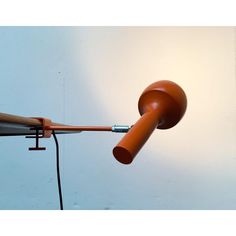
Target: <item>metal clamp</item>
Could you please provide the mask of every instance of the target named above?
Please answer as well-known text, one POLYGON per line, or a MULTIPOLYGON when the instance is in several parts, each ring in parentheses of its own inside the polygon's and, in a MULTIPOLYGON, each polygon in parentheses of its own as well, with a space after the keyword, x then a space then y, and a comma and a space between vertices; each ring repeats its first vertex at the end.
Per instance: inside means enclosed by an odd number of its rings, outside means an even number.
POLYGON ((125 125, 113 125, 112 128, 112 132, 123 133, 127 133, 131 128, 131 126, 125 125))
POLYGON ((40 121, 42 125, 42 129, 43 133, 42 134, 42 138, 50 138, 52 133, 52 130, 49 130, 45 128, 52 125, 52 121, 51 120, 47 118, 37 117, 33 117, 31 118, 36 119, 40 121))
POLYGON ((31 130, 35 130, 35 135, 26 136, 26 138, 35 138, 36 144, 35 142, 35 147, 29 147, 29 151, 44 150, 46 150, 46 147, 39 147, 39 139, 42 138, 50 138, 52 133, 52 130, 47 130, 46 127, 50 126, 52 123, 50 119, 38 117, 33 117, 34 119, 38 119, 42 124, 42 134, 39 133, 39 130, 41 130, 41 128, 35 127, 31 128, 31 130))

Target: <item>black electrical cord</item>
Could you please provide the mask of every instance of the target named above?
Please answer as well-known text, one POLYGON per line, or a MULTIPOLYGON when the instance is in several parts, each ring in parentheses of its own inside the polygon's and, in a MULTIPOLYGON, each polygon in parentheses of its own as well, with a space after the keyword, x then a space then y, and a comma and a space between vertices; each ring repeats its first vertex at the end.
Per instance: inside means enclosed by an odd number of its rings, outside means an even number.
POLYGON ((59 146, 57 138, 54 130, 52 130, 52 132, 56 146, 56 162, 57 174, 58 190, 59 194, 60 206, 60 210, 63 210, 63 202, 62 193, 61 186, 60 173, 59 152, 59 146))

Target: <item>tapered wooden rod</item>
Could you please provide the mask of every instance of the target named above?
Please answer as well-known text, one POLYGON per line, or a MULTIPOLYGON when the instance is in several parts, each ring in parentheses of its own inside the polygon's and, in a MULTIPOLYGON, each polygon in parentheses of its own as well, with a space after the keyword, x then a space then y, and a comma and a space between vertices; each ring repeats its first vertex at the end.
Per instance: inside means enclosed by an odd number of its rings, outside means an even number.
POLYGON ((47 130, 64 131, 112 131, 112 126, 72 126, 61 125, 57 126, 50 126, 44 128, 47 130))
POLYGON ((126 125, 122 125, 104 126, 83 126, 59 125, 53 125, 49 126, 47 126, 46 125, 45 130, 65 131, 108 131, 120 133, 125 133, 129 131, 131 127, 131 126, 126 125))

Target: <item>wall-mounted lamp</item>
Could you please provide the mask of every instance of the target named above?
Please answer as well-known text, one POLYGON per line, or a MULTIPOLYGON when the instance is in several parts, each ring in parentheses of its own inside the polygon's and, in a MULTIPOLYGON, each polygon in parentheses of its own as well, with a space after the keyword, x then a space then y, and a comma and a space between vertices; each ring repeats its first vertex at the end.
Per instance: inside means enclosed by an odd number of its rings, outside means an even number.
POLYGON ((40 138, 49 138, 53 135, 56 145, 57 167, 57 175, 60 204, 60 209, 63 210, 63 205, 59 165, 59 145, 55 134, 75 133, 85 131, 99 131, 122 132, 126 134, 113 150, 113 154, 118 161, 124 164, 130 164, 138 152, 142 147, 153 132, 155 128, 162 129, 167 129, 176 125, 184 115, 187 105, 187 98, 182 88, 173 82, 164 80, 152 84, 146 88, 139 99, 138 106, 141 117, 133 126, 118 125, 110 126, 70 126, 61 124, 53 123, 50 119, 37 117, 30 118, 1 113, 0 114, 0 136, 11 136, 22 135, 27 137, 25 138, 34 138, 36 142, 34 147, 30 147, 29 150, 33 151, 38 150, 44 150, 47 148, 38 146, 40 138))
POLYGON ((23 135, 29 138, 36 138, 36 146, 28 150, 45 150, 45 148, 39 147, 39 138, 50 138, 53 130, 58 134, 72 133, 86 131, 106 131, 127 133, 113 150, 113 154, 118 161, 124 164, 130 164, 138 152, 147 140, 155 128, 162 129, 167 129, 176 125, 184 115, 187 105, 187 98, 182 88, 175 83, 167 80, 162 80, 152 84, 145 89, 139 99, 138 103, 138 107, 141 118, 132 126, 119 125, 109 126, 71 126, 54 123, 50 120, 46 118, 29 118, 0 113, 0 136, 6 136, 23 135))

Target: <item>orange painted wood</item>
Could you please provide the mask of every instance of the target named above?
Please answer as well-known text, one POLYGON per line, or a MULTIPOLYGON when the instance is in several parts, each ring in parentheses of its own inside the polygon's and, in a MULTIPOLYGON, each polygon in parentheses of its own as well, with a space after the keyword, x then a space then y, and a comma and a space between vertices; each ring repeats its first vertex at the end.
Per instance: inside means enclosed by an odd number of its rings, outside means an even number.
POLYGON ((55 126, 51 125, 53 126, 46 127, 46 130, 64 131, 112 131, 112 127, 110 126, 71 126, 63 125, 55 126))
MULTIPOLYGON (((37 128, 42 129, 42 122, 40 122, 40 120, 33 118, 3 113, 0 113, 0 136, 9 136, 28 135, 36 133, 34 132, 36 131, 30 129, 34 128, 37 128)), ((56 123, 52 123, 52 125, 61 125, 57 123, 56 123)), ((40 131, 40 135, 42 133, 41 129, 40 131)), ((63 132, 56 132, 59 133, 65 133, 63 132)))
MULTIPOLYGON (((39 117, 39 119, 35 118, 31 118, 20 116, 2 113, 0 113, 0 136, 5 136, 26 135, 33 134, 36 132, 31 128, 36 128, 40 129, 40 134, 42 134, 42 120, 41 122, 39 117)), ((74 126, 55 123, 51 122, 53 123, 51 125, 46 127, 45 130, 55 130, 55 132, 59 134, 70 133, 78 133, 82 131, 112 131, 112 127, 110 126, 74 126)))

